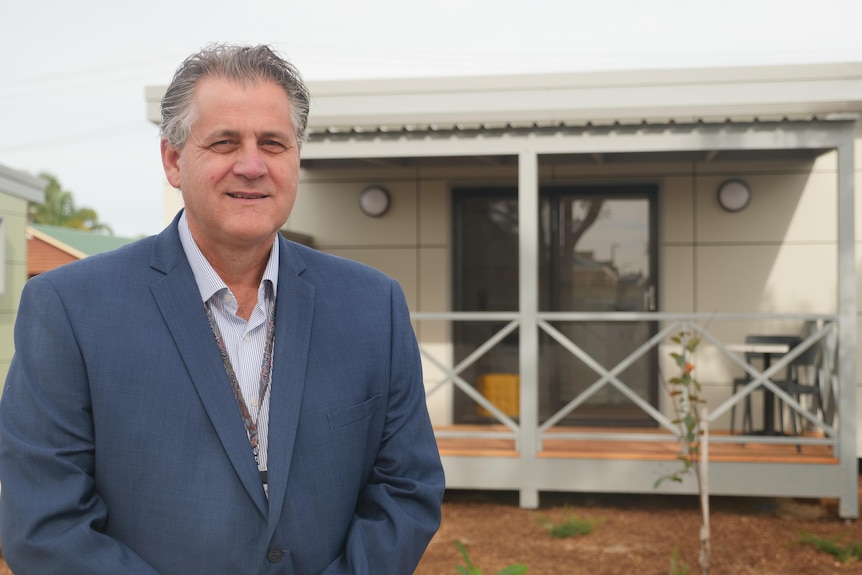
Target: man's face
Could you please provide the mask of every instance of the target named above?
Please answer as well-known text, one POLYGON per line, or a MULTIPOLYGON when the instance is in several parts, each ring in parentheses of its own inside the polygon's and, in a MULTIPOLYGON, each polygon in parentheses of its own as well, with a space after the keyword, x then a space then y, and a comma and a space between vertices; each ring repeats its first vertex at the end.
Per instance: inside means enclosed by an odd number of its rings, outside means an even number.
POLYGON ((275 233, 286 221, 294 205, 298 183, 300 158, 287 93, 275 83, 266 82, 245 86, 223 78, 204 78, 197 84, 194 97, 196 116, 188 141, 179 150, 162 140, 162 159, 168 181, 182 192, 190 230, 203 253, 208 256, 224 248, 246 248, 271 243, 275 233))

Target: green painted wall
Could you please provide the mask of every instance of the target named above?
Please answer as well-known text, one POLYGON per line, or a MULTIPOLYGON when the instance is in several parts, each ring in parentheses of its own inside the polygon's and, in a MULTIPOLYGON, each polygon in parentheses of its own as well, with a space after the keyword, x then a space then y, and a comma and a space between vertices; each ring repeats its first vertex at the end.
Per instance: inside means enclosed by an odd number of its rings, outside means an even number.
POLYGON ((2 242, 5 246, 5 252, 0 262, 5 268, 5 288, 0 296, 0 385, 4 384, 14 350, 13 337, 13 329, 21 294, 27 275, 27 244, 26 240, 27 210, 27 201, 8 194, 0 188, 0 218, 3 222, 0 226, 3 235, 2 242))

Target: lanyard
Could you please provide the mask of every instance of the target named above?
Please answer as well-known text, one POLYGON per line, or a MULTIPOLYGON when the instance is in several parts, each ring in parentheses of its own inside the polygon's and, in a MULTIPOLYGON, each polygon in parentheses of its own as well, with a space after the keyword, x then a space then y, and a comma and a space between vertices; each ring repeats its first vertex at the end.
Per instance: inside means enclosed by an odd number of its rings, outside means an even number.
MULTIPOLYGON (((267 323, 267 334, 263 358, 260 372, 259 393, 256 418, 252 419, 250 412, 244 398, 237 378, 229 358, 224 341, 208 301, 205 305, 205 309, 233 390, 249 440, 256 463, 260 468, 258 430, 257 423, 266 393, 270 384, 272 365, 272 355, 274 344, 274 326, 276 302, 272 303, 267 323)), ((264 484, 267 484, 266 470, 260 470, 261 478, 264 484)))

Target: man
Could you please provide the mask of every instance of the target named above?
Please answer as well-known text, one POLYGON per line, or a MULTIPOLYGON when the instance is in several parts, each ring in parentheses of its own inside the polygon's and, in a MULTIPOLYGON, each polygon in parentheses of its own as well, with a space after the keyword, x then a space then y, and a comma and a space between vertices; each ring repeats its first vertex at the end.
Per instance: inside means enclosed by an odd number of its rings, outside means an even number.
POLYGON ((293 67, 267 48, 215 45, 183 62, 164 96, 161 152, 167 180, 182 191, 185 208, 161 235, 42 274, 26 284, 15 329, 16 350, 0 405, 0 536, 7 561, 16 575, 59 573, 65 575, 411 574, 439 524, 443 474, 424 400, 419 356, 402 291, 394 281, 371 269, 290 243, 278 235, 294 204, 309 103, 308 92, 293 67))

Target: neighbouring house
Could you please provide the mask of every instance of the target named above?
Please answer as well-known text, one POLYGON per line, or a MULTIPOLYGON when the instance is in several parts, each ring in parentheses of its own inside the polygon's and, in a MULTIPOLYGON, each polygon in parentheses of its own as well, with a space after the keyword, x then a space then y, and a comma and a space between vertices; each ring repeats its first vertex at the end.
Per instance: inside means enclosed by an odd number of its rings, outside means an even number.
POLYGON ((100 253, 106 252, 123 246, 134 241, 134 239, 110 236, 72 228, 42 224, 31 223, 27 227, 27 277, 29 278, 67 263, 100 253))
POLYGON ((27 277, 27 260, 26 229, 28 217, 28 203, 43 203, 47 182, 35 176, 0 165, 0 385, 4 382, 14 352, 13 329, 22 290, 27 277))
MULTIPOLYGON (((519 490, 523 507, 537 507, 540 491, 652 492, 655 479, 676 468, 678 430, 661 380, 673 375, 671 336, 685 330, 703 338, 693 361, 710 410, 710 487, 713 494, 838 498, 842 517, 858 516, 858 464, 862 440, 858 326, 857 229, 860 181, 858 113, 862 112, 862 63, 476 77, 312 82, 311 140, 303 146, 300 193, 286 229, 312 237, 315 248, 368 263, 396 277, 404 286, 422 349, 428 399, 450 488, 519 490), (738 346, 753 334, 793 335, 799 340, 775 352, 770 367, 751 364, 738 346), (799 375, 822 396, 822 406, 775 383, 799 375), (731 418, 750 404, 752 430, 730 436, 731 418)), ((164 86, 147 87, 148 118, 157 124, 164 86)), ((690 493, 697 489, 690 477, 681 483, 664 482, 661 492, 690 493)), ((166 215, 180 207, 180 194, 166 185, 166 215)))

